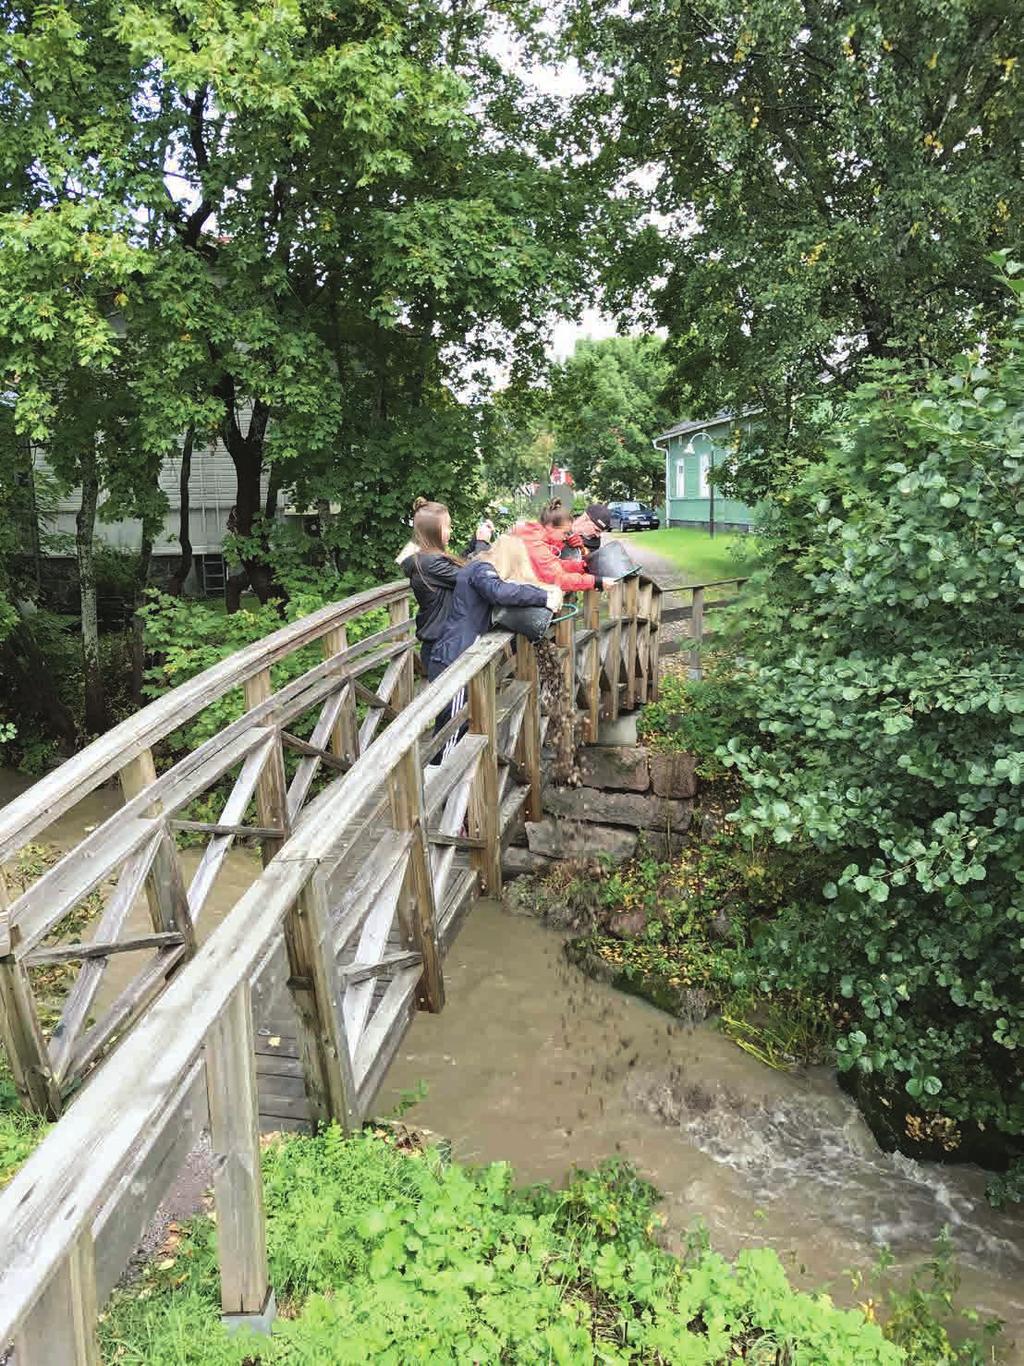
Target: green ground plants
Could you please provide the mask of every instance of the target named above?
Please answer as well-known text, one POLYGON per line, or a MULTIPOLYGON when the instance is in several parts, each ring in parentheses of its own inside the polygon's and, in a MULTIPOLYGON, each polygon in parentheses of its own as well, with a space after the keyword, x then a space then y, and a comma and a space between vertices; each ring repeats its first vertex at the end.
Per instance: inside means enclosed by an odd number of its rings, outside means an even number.
POLYGON ((315 1138, 293 1137, 273 1142, 265 1152, 264 1169, 271 1269, 282 1311, 270 1338, 229 1337, 220 1326, 215 1263, 215 1227, 206 1216, 193 1220, 181 1237, 110 1303, 101 1329, 104 1361, 139 1366, 270 1366, 274 1363, 531 1363, 715 1363, 735 1359, 757 1362, 894 1364, 908 1359, 862 1311, 837 1309, 828 1296, 794 1292, 774 1251, 752 1248, 730 1263, 698 1242, 683 1261, 668 1254, 656 1242, 655 1192, 618 1161, 574 1178, 563 1192, 544 1187, 517 1191, 506 1163, 476 1171, 442 1161, 436 1151, 401 1151, 378 1131, 346 1140, 333 1128, 315 1138))

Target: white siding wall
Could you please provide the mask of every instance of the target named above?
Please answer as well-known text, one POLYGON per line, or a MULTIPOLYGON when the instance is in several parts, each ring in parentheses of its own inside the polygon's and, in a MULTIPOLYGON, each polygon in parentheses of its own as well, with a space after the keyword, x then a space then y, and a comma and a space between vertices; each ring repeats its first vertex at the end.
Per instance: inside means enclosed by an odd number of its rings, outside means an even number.
MULTIPOLYGON (((194 552, 198 554, 220 551, 226 532, 228 514, 235 501, 236 483, 234 467, 223 443, 218 439, 214 445, 193 449, 189 491, 190 529, 194 552)), ((178 553, 179 489, 181 456, 179 451, 164 463, 158 480, 169 504, 163 528, 154 541, 154 555, 174 555, 178 553)), ((134 519, 115 522, 97 521, 97 538, 115 547, 134 550, 140 546, 141 524, 134 519)), ((80 491, 76 488, 59 501, 56 516, 50 524, 50 531, 74 537, 76 515, 80 506, 80 491)), ((265 499, 268 479, 265 472, 261 484, 261 497, 265 499)), ((45 468, 45 454, 36 453, 36 464, 45 468)))

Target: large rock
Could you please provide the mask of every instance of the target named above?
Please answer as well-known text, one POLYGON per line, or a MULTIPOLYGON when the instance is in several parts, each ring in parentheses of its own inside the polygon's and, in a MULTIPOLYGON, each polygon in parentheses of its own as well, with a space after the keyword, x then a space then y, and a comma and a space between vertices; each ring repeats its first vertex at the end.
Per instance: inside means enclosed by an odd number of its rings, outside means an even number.
POLYGON ((546 787, 544 793, 544 808, 552 814, 581 821, 628 827, 635 829, 684 832, 688 829, 692 816, 692 802, 667 800, 655 796, 625 792, 605 792, 586 787, 574 788, 546 787))
POLYGON ((638 837, 636 831, 609 826, 583 823, 578 821, 548 818, 540 822, 527 822, 526 829, 530 852, 550 858, 584 860, 604 854, 619 862, 627 860, 635 851, 638 837))
POLYGON ((528 848, 509 846, 502 853, 502 872, 505 879, 510 880, 520 876, 542 874, 553 866, 553 860, 538 853, 534 853, 528 848))
POLYGON ((649 766, 653 791, 658 797, 687 801, 696 795, 698 784, 696 774, 697 756, 681 751, 652 752, 649 757, 649 766))
POLYGON ((580 780, 585 786, 602 789, 635 792, 646 792, 650 785, 647 750, 636 746, 595 746, 582 750, 579 760, 580 780))

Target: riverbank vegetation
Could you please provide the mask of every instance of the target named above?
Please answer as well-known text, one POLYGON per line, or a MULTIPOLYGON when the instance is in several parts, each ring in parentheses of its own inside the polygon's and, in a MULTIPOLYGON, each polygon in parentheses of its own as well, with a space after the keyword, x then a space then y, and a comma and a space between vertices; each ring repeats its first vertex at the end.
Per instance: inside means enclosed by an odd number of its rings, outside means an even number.
MULTIPOLYGON (((761 539, 761 563, 727 634, 718 638, 707 681, 672 685, 640 724, 648 742, 695 751, 712 793, 723 792, 728 817, 709 840, 702 831, 672 872, 635 870, 610 894, 645 901, 644 930, 620 948, 606 935, 589 948, 624 972, 707 985, 728 1016, 731 989, 749 993, 758 1024, 757 1000, 826 1015, 834 1032, 836 1062, 884 1145, 938 1158, 954 1155, 999 1168, 1019 1155, 1024 1145, 1022 894, 1024 851, 1024 657, 1020 651, 1021 527, 1024 523, 1024 334, 1019 329, 941 371, 882 362, 852 395, 807 472, 776 498, 761 539)), ((1006 285, 1019 295, 1021 266, 1010 264, 1006 285)), ((756 1046, 756 1036, 740 1024, 739 1040, 756 1046)), ((1004 1199, 1020 1186, 1013 1181, 999 1186, 1004 1199)))
POLYGON ((563 1191, 544 1186, 519 1191, 506 1163, 473 1170, 378 1128, 347 1140, 332 1128, 317 1137, 273 1138, 264 1149, 264 1174, 269 1257, 280 1313, 270 1339, 227 1334, 219 1322, 214 1223, 205 1214, 171 1231, 167 1243, 136 1281, 114 1295, 102 1324, 104 1360, 132 1366, 267 1366, 276 1362, 434 1361, 608 1363, 719 1363, 725 1360, 868 1363, 979 1363, 990 1359, 983 1345, 953 1348, 941 1321, 952 1307, 941 1300, 952 1288, 947 1264, 940 1260, 935 1286, 924 1282, 912 1292, 850 1310, 838 1309, 827 1295, 794 1291, 774 1251, 754 1248, 727 1262, 696 1235, 680 1259, 659 1246, 655 1191, 623 1163, 610 1162, 593 1172, 576 1174, 563 1191))

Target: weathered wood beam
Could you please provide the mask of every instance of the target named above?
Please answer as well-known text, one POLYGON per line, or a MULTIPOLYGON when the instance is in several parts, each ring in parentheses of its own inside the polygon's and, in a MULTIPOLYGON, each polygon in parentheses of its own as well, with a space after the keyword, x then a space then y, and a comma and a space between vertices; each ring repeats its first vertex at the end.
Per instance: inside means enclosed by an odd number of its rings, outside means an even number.
MULTIPOLYGON (((423 777, 416 749, 411 748, 401 757, 391 775, 390 783, 393 821, 397 829, 410 831, 412 835, 406 886, 399 898, 398 906, 406 948, 417 950, 422 962, 422 969, 416 988, 418 1007, 437 1014, 443 1008, 445 997, 441 950, 438 940, 433 878, 426 840, 427 817, 423 777)), ((354 1066, 359 1084, 359 1062, 354 1066)))
POLYGON ((171 830, 237 838, 253 838, 258 839, 282 837, 286 831, 281 827, 268 827, 181 820, 171 820, 169 823, 171 830))
POLYGON ((181 934, 175 931, 169 931, 140 936, 132 939, 103 942, 71 943, 35 949, 24 960, 29 967, 105 958, 117 954, 178 945, 184 943, 181 934))
POLYGON ((267 1325, 273 1316, 261 1174, 259 1109, 255 1069, 251 993, 245 980, 234 990, 222 1015, 212 1029, 205 1046, 210 1133, 215 1162, 214 1195, 217 1217, 217 1244, 222 1314, 227 1322, 263 1320, 267 1325))
POLYGON ((485 744, 481 751, 469 803, 469 832, 472 837, 482 841, 482 846, 471 851, 471 862, 479 874, 482 890, 492 896, 499 896, 502 888, 496 734, 496 690, 495 669, 493 662, 480 669, 468 682, 468 691, 470 733, 484 738, 485 744))

